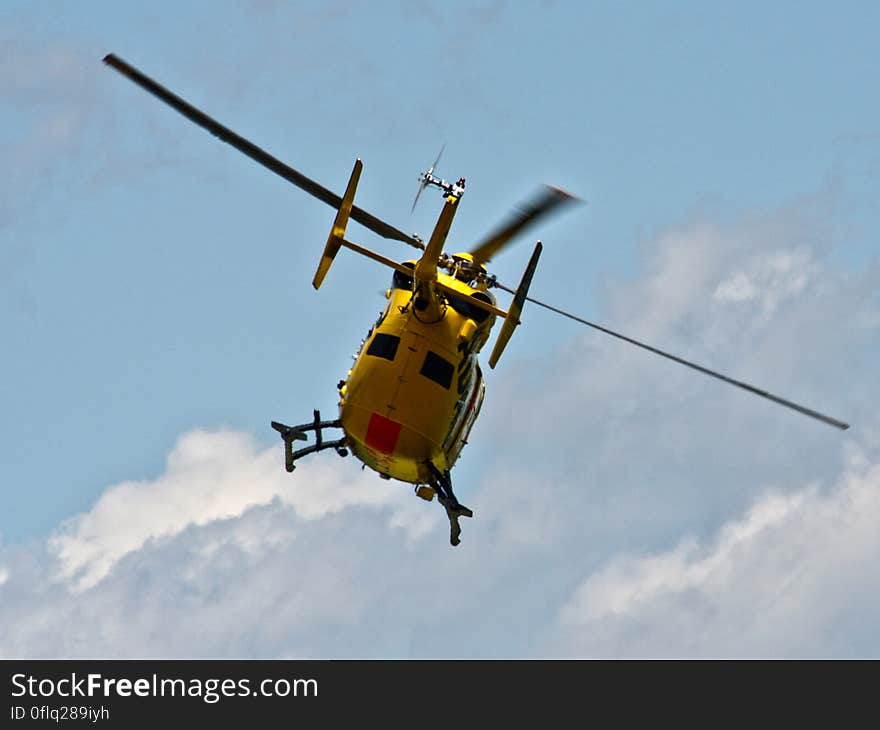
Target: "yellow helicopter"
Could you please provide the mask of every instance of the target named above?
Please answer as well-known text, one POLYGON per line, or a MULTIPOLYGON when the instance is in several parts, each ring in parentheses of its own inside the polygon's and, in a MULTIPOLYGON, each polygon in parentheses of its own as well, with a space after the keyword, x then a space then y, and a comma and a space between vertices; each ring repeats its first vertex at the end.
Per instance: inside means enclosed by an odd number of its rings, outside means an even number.
POLYGON ((341 248, 347 248, 393 270, 387 305, 363 341, 347 377, 339 381, 339 419, 323 421, 316 409, 310 422, 292 426, 273 421, 271 425, 284 441, 286 471, 292 472, 299 457, 332 448, 343 457, 350 452, 382 477, 414 484, 416 495, 430 502, 436 496, 449 517, 451 545, 460 544, 460 516, 473 517, 472 511, 457 501, 449 477, 478 415, 485 395, 485 384, 478 357, 498 316, 504 321, 487 363, 494 369, 519 322, 525 300, 843 430, 850 427, 845 423, 593 323, 528 296, 529 287, 543 247, 538 240, 518 288, 508 288, 487 272, 485 264, 530 225, 577 198, 558 188, 546 186, 514 216, 469 251, 450 255, 442 251, 465 190, 465 178, 453 183, 433 175, 441 155, 421 176, 414 206, 425 187, 438 187, 445 201, 429 241, 405 233, 353 204, 363 162, 356 160, 345 192, 338 196, 230 130, 111 53, 103 61, 201 127, 338 211, 312 283, 318 290, 341 248), (398 262, 346 239, 349 219, 386 238, 401 241, 421 251, 420 258, 398 262), (500 308, 490 290, 498 287, 514 296, 507 310, 500 308), (308 440, 308 432, 314 432, 314 443, 294 451, 294 442, 308 440), (341 429, 341 437, 325 441, 324 431, 341 429))

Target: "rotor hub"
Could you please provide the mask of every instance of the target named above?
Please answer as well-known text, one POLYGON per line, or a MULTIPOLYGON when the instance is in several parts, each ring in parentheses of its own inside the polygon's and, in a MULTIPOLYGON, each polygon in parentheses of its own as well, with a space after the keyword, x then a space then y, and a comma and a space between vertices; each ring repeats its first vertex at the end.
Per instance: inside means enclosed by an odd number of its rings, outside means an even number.
POLYGON ((457 182, 453 183, 434 176, 431 170, 422 173, 420 177, 420 181, 423 188, 430 185, 440 188, 445 195, 454 197, 459 200, 463 195, 465 187, 465 178, 459 178, 457 182))

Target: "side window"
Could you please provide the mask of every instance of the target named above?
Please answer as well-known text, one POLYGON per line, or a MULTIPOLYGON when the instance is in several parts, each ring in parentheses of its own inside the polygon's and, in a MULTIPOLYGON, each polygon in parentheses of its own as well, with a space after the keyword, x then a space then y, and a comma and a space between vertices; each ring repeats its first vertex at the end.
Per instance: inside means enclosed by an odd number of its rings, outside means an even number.
MULTIPOLYGON (((401 289, 411 291, 413 290, 414 280, 412 276, 404 274, 402 272, 395 270, 392 279, 392 288, 401 289)), ((405 268, 410 268, 414 269, 416 265, 412 262, 407 261, 402 264, 405 268)))
POLYGON ((459 295, 455 295, 447 294, 447 300, 454 310, 466 317, 473 319, 479 324, 483 322, 490 316, 489 312, 474 305, 468 300, 469 298, 478 299, 484 302, 491 304, 495 303, 490 295, 479 291, 471 294, 470 297, 459 295))
POLYGON ((445 388, 448 390, 451 384, 454 370, 454 366, 443 358, 429 350, 419 373, 445 388))
POLYGON ((396 355, 400 339, 399 337, 382 333, 377 333, 374 337, 369 346, 367 352, 368 355, 380 357, 393 361, 396 355))

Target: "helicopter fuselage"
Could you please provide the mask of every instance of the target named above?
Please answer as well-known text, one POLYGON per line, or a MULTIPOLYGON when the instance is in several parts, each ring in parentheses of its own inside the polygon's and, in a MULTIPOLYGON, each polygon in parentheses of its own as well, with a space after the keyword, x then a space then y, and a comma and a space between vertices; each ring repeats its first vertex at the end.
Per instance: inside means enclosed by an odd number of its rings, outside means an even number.
POLYGON ((432 312, 430 321, 417 310, 412 278, 396 271, 388 293, 388 304, 364 340, 346 379, 340 383, 340 420, 350 449, 359 459, 382 476, 416 484, 427 484, 434 480, 432 466, 441 472, 450 470, 459 456, 482 405, 485 389, 478 353, 488 338, 496 316, 471 305, 473 297, 494 304, 491 294, 441 272, 437 274, 439 282, 461 294, 447 293, 439 310, 432 312))

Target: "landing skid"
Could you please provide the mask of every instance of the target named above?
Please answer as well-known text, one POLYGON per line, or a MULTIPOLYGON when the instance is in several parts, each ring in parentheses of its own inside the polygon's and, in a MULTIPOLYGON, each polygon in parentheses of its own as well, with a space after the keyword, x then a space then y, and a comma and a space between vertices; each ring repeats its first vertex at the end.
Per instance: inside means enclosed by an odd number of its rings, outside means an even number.
POLYGON ((459 503, 453 492, 449 471, 441 472, 430 460, 427 464, 433 478, 430 485, 437 493, 440 504, 445 508, 450 524, 450 545, 457 546, 460 542, 461 528, 459 524, 459 518, 463 516, 471 518, 473 514, 472 510, 459 503))
POLYGON ((340 419, 329 421, 321 421, 319 410, 314 410, 313 422, 295 426, 288 426, 282 423, 273 421, 271 423, 272 428, 279 432, 284 443, 285 453, 285 468, 287 472, 293 472, 295 468, 295 461, 309 454, 332 448, 342 457, 348 456, 345 437, 331 441, 323 441, 323 429, 342 428, 340 419), (315 444, 293 451, 293 441, 306 441, 308 431, 313 431, 315 435, 315 444))

